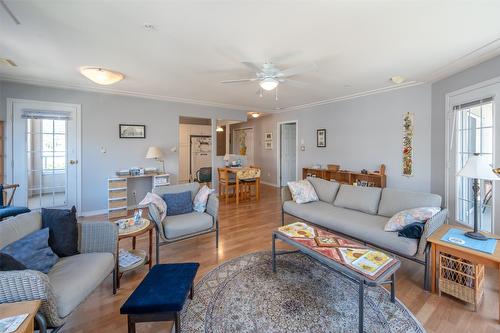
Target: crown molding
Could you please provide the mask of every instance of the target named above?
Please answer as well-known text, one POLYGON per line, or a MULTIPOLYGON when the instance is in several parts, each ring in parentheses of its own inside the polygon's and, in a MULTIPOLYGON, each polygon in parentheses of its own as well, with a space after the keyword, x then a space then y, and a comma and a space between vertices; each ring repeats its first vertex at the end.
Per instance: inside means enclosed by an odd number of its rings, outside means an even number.
POLYGON ((174 97, 161 95, 151 94, 101 87, 91 87, 75 84, 65 83, 57 81, 38 79, 14 77, 0 74, 0 81, 5 81, 46 87, 84 91, 117 95, 134 97, 171 102, 197 105, 250 112, 268 112, 273 111, 268 109, 260 109, 253 107, 241 105, 236 105, 200 100, 174 97))
POLYGON ((408 82, 392 86, 384 87, 375 89, 353 94, 330 99, 327 99, 315 102, 294 106, 279 109, 275 109, 274 112, 278 113, 290 111, 297 110, 305 109, 317 106, 325 105, 347 100, 350 100, 366 96, 383 93, 396 90, 412 87, 420 85, 425 84, 425 82, 410 81, 408 82))

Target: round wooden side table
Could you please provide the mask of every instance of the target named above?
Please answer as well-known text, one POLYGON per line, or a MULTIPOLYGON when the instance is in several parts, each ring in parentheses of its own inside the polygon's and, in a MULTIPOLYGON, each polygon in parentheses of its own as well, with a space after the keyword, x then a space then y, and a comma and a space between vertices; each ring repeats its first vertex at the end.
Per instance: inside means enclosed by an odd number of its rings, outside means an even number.
POLYGON ((152 264, 152 244, 154 224, 149 220, 145 218, 141 218, 141 223, 137 225, 128 223, 131 219, 125 219, 127 227, 123 229, 118 227, 119 232, 118 237, 117 254, 119 255, 120 248, 119 244, 121 240, 132 238, 132 249, 127 251, 134 255, 140 257, 143 259, 127 267, 120 267, 117 259, 117 287, 120 288, 120 280, 123 274, 130 271, 138 269, 147 264, 151 270, 152 264), (146 233, 149 233, 149 241, 148 252, 136 248, 136 238, 146 233))

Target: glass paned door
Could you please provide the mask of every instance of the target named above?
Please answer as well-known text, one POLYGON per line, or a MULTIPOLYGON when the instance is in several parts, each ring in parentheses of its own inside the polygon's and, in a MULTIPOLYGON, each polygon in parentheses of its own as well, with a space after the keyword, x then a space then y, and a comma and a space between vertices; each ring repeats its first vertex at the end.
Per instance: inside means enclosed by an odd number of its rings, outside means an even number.
MULTIPOLYGON (((465 104, 454 108, 456 120, 456 153, 455 157, 456 171, 460 171, 466 163, 469 157, 476 153, 486 156, 490 164, 493 165, 494 157, 494 143, 493 100, 486 101, 488 102, 465 104)), ((473 207, 474 199, 472 191, 472 179, 460 176, 456 176, 456 192, 455 190, 456 210, 455 215, 457 221, 467 225, 473 226, 474 222, 474 211, 473 207)), ((493 185, 491 181, 486 181, 480 180, 480 204, 479 225, 481 230, 492 232, 493 224, 492 218, 493 204, 493 185)))
POLYGON ((26 119, 26 147, 27 161, 26 165, 28 184, 28 207, 31 209, 66 206, 67 202, 66 184, 67 170, 66 158, 67 154, 67 120, 41 119, 26 119))

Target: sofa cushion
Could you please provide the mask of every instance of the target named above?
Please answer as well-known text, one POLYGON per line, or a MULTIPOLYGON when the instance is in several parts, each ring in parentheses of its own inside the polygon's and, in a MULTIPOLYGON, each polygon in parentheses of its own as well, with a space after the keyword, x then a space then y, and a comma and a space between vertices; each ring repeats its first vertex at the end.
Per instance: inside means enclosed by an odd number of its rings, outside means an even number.
POLYGON ((60 257, 72 256, 78 254, 78 231, 76 213, 76 209, 74 206, 70 209, 50 209, 42 208, 42 228, 49 228, 49 245, 56 254, 60 257))
POLYGON ((214 189, 210 189, 208 186, 204 185, 198 192, 195 197, 193 201, 193 210, 201 213, 205 212, 208 199, 209 195, 213 193, 215 191, 214 189))
POLYGON ((110 253, 86 253, 73 256, 62 258, 52 267, 48 274, 49 279, 54 291, 56 300, 58 313, 60 317, 65 317, 71 313, 87 296, 89 296, 114 269, 114 256, 110 253))
POLYGON ((384 188, 382 192, 378 212, 379 215, 390 217, 401 211, 408 209, 420 207, 441 207, 441 203, 442 199, 441 196, 435 194, 422 192, 415 192, 390 188, 384 188))
POLYGON ((399 231, 408 225, 417 222, 424 223, 431 218, 442 209, 439 207, 420 207, 401 211, 392 216, 387 223, 384 229, 386 231, 399 231))
POLYGON ((400 237, 399 238, 397 232, 385 232, 384 227, 389 218, 368 214, 353 210, 337 207, 320 201, 306 204, 297 204, 292 201, 286 201, 283 206, 285 212, 307 221, 331 230, 335 231, 389 250, 412 256, 417 252, 418 244, 418 240, 400 237))
POLYGON ((343 184, 340 188, 334 202, 335 206, 359 211, 370 214, 377 214, 379 204, 381 189, 374 187, 366 187, 347 185, 343 184))
POLYGON ((42 225, 41 220, 41 214, 38 212, 32 212, 19 215, 12 218, 7 219, 0 222, 0 249, 15 241, 35 231, 40 230, 42 225))
POLYGON ((172 239, 196 233, 208 230, 213 227, 213 221, 212 216, 206 213, 192 212, 186 214, 171 216, 167 216, 167 218, 163 220, 163 226, 165 235, 167 239, 172 239))
POLYGON ((19 270, 23 270, 27 269, 25 265, 20 262, 13 257, 7 254, 3 253, 0 252, 0 271, 8 271, 19 270))
POLYGON ((193 211, 193 204, 190 191, 184 191, 186 192, 174 193, 166 193, 162 196, 166 204, 167 208, 167 216, 171 216, 176 215, 189 213, 193 211))
POLYGON ((308 177, 307 179, 312 185, 315 190, 319 200, 332 204, 339 189, 340 185, 338 182, 334 182, 323 179, 316 177, 308 177))
POLYGON ((1 252, 9 255, 24 265, 28 269, 40 271, 46 274, 59 259, 49 246, 48 242, 49 236, 49 228, 43 228, 45 229, 38 230, 8 245, 0 250, 1 252))

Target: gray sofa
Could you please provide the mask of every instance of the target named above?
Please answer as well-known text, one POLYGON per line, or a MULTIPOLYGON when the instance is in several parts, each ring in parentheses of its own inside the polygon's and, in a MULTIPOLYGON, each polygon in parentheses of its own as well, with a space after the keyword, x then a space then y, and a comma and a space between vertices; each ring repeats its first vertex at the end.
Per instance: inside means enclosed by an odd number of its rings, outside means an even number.
POLYGON ((385 224, 393 215, 402 210, 420 207, 441 207, 442 198, 438 195, 429 193, 415 192, 389 188, 359 187, 332 182, 318 178, 310 177, 308 179, 314 188, 319 198, 319 201, 302 204, 298 204, 293 201, 288 187, 282 188, 282 225, 284 221, 284 215, 287 214, 371 245, 425 265, 424 287, 428 289, 428 275, 429 249, 427 245, 427 238, 440 226, 446 222, 447 210, 443 209, 426 223, 423 235, 420 240, 399 237, 397 232, 388 232, 384 231, 385 224))
MULTIPOLYGON (((0 272, 0 303, 7 303, 31 300, 41 300, 42 304, 38 317, 41 332, 45 332, 46 327, 60 328, 72 311, 88 297, 96 287, 100 285, 107 276, 113 273, 113 293, 116 293, 116 255, 118 235, 117 225, 107 222, 97 222, 95 223, 79 223, 78 255, 61 258, 47 274, 35 270, 5 271, 0 272)), ((0 222, 0 249, 5 246, 33 232, 42 228, 41 214, 37 212, 29 212, 0 222)))
MULTIPOLYGON (((208 199, 206 211, 201 213, 195 211, 181 215, 167 216, 162 220, 156 207, 152 204, 148 205, 149 216, 156 226, 156 263, 159 264, 159 247, 165 245, 181 240, 212 232, 216 232, 216 248, 218 248, 219 231, 218 228, 218 216, 219 202, 216 194, 211 194, 208 199)), ((197 181, 192 183, 180 184, 176 185, 157 187, 152 192, 160 196, 166 193, 178 193, 187 191, 191 191, 192 200, 200 190, 200 185, 197 181)))

